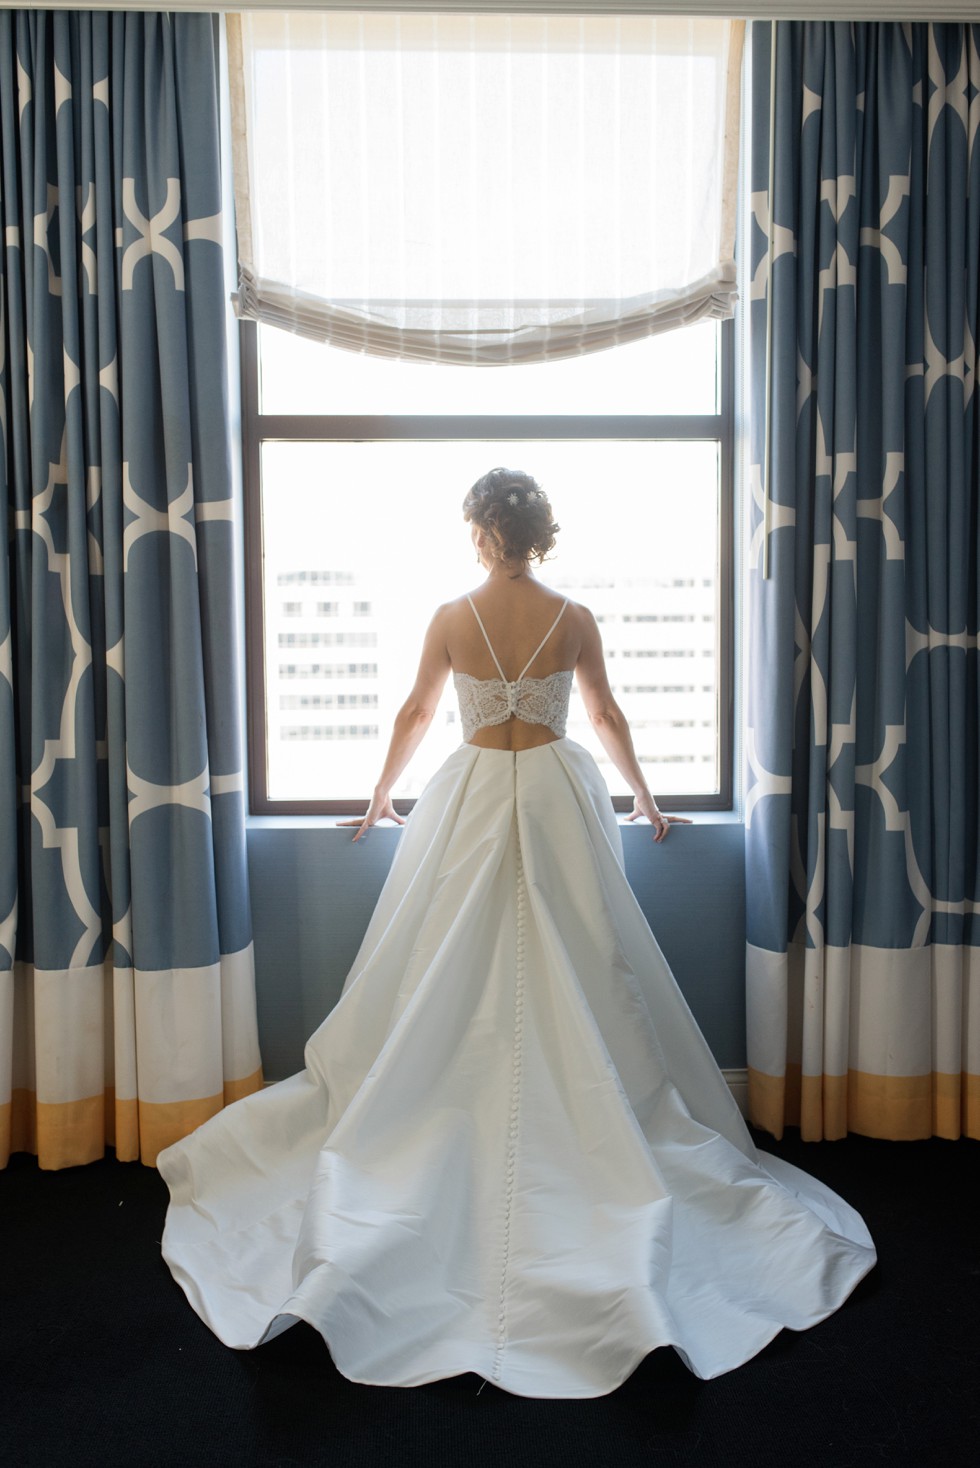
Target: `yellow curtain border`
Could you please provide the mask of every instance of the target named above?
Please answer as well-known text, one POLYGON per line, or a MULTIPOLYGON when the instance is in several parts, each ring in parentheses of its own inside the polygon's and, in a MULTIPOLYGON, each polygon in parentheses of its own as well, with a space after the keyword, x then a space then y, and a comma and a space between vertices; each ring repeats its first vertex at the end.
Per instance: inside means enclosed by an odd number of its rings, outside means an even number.
POLYGON ((145 1166, 155 1166, 158 1153, 196 1128, 225 1106, 262 1088, 263 1080, 261 1068, 245 1078, 225 1082, 222 1092, 210 1097, 164 1103, 150 1103, 133 1099, 117 1099, 111 1088, 96 1096, 59 1104, 39 1102, 33 1092, 23 1089, 13 1091, 10 1101, 0 1105, 0 1168, 6 1165, 12 1152, 33 1152, 43 1170, 57 1170, 101 1159, 107 1146, 114 1146, 118 1161, 142 1161, 145 1166))
POLYGON ((799 1126, 803 1140, 840 1139, 849 1132, 887 1140, 918 1140, 934 1136, 954 1140, 962 1136, 980 1140, 980 1074, 935 1072, 917 1076, 882 1076, 853 1069, 844 1075, 803 1075, 799 1064, 789 1064, 783 1077, 748 1068, 749 1120, 779 1139, 786 1125, 799 1126))

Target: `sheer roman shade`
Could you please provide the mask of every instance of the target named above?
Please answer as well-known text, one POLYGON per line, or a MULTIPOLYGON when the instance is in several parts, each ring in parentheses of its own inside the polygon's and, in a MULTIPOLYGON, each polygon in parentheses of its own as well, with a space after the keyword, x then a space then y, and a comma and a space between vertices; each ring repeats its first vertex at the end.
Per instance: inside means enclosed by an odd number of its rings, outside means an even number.
POLYGON ((229 19, 240 262, 239 313, 336 345, 379 355, 480 364, 544 360, 598 350, 707 317, 729 317, 735 298, 734 235, 742 22, 665 17, 251 11, 229 19))

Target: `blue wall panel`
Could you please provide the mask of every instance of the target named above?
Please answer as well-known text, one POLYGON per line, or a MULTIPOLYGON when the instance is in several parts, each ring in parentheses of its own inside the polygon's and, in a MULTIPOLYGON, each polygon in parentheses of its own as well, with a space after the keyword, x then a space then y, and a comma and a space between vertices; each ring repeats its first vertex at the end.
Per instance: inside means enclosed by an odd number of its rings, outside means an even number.
MULTIPOLYGON (((355 847, 350 831, 300 820, 254 817, 247 832, 255 951, 260 1039, 266 1078, 277 1081, 303 1067, 303 1043, 336 1002, 392 859, 400 833, 393 827, 377 827, 355 847)), ((627 875, 686 998, 722 1068, 745 1066, 743 825, 736 821, 705 817, 695 826, 675 828, 665 845, 655 846, 648 827, 623 827, 627 875)))

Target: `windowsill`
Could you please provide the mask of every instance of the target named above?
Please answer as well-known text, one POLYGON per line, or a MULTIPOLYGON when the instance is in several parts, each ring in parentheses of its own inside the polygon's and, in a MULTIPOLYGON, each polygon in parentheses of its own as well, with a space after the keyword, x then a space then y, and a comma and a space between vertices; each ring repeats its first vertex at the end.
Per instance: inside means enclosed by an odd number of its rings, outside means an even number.
MULTIPOLYGON (((293 829, 306 830, 340 828, 340 823, 352 818, 339 815, 263 815, 247 814, 246 819, 246 829, 293 829)), ((743 824, 742 813, 735 811, 699 811, 690 813, 689 818, 694 826, 739 826, 743 824)), ((627 821, 625 814, 617 814, 617 824, 621 827, 632 827, 641 830, 647 827, 647 822, 640 824, 627 821)), ((376 831, 396 831, 401 829, 392 823, 386 822, 372 829, 376 831)), ((685 811, 672 811, 671 815, 686 815, 685 811)))

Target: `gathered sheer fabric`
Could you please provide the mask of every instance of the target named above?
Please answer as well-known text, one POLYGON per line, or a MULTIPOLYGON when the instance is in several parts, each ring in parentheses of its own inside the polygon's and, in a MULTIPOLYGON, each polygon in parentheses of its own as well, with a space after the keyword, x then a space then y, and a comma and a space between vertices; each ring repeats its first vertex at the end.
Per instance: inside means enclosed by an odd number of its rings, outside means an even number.
POLYGON ((400 14, 258 10, 228 17, 239 266, 238 314, 349 350, 385 357, 480 365, 572 358, 701 320, 731 317, 736 295, 734 251, 743 22, 709 17, 416 13, 406 4, 400 14))

